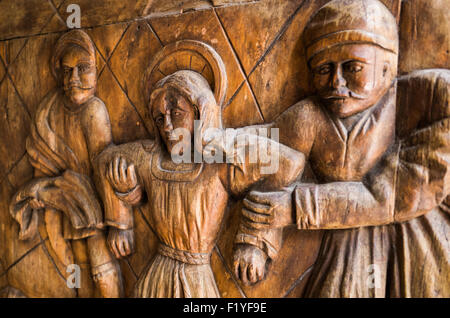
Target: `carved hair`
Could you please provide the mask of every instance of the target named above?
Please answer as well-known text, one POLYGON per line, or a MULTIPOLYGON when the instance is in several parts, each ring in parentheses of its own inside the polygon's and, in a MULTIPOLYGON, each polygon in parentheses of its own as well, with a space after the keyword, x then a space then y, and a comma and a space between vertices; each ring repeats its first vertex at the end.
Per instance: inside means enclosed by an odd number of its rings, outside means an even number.
POLYGON ((53 75, 58 81, 60 77, 61 60, 67 49, 74 46, 79 47, 86 51, 92 57, 95 64, 95 48, 93 43, 88 34, 81 30, 76 29, 68 32, 61 36, 57 42, 55 46, 54 53, 52 57, 51 63, 51 67, 53 75))

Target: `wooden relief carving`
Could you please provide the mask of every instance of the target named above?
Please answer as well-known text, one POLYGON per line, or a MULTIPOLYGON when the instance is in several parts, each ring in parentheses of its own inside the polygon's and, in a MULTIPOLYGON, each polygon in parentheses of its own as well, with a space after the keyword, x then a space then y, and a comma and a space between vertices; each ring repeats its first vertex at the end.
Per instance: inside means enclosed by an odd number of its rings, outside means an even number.
MULTIPOLYGON (((0 297, 22 297, 58 295, 77 297, 197 298, 269 295, 269 290, 282 286, 279 297, 450 297, 450 249, 448 239, 450 228, 450 65, 441 49, 433 68, 404 70, 398 60, 405 56, 404 25, 409 25, 400 0, 326 0, 313 2, 294 0, 283 2, 237 1, 139 2, 127 21, 104 19, 102 26, 92 21, 101 13, 91 11, 82 21, 90 26, 53 35, 51 23, 40 30, 47 46, 36 54, 51 54, 50 70, 38 68, 46 87, 30 111, 23 141, 23 158, 0 174, 1 195, 0 204, 0 297), (274 37, 271 42, 251 29, 245 42, 229 32, 234 25, 259 26, 258 15, 275 24, 263 28, 274 37), (33 281, 54 276, 63 281, 63 286, 47 281, 40 285, 33 281), (287 16, 284 25, 269 13, 277 8, 287 16), (29 287, 21 278, 27 271, 37 272, 29 287), (31 257, 27 265, 14 272, 16 264, 31 257), (292 267, 299 261, 300 274, 292 267)), ((0 98, 10 100, 11 93, 20 96, 24 82, 10 56, 22 54, 11 37, 14 32, 0 28, 0 72, 0 98), (4 92, 4 86, 11 82, 15 92, 4 92)), ((63 3, 52 9, 60 20, 63 3)), ((416 0, 403 4, 409 13, 416 0)))
MULTIPOLYGON (((297 184, 289 190, 277 193, 251 192, 244 201, 243 213, 248 227, 257 232, 295 224, 299 230, 326 229, 324 240, 306 290, 306 297, 436 297, 449 295, 449 250, 446 235, 449 231, 450 221, 446 202, 448 193, 448 126, 450 71, 441 69, 418 71, 397 79, 398 35, 396 20, 381 2, 374 0, 332 1, 320 9, 309 22, 305 31, 306 56, 316 94, 292 106, 278 117, 270 126, 280 127, 280 142, 305 154, 317 179, 317 184, 297 184), (380 267, 383 284, 378 288, 368 288, 367 271, 375 264, 380 267), (432 257, 427 253, 434 250, 432 257)), ((239 241, 235 254, 236 274, 245 282, 257 283, 264 273, 263 258, 257 244, 239 241)))

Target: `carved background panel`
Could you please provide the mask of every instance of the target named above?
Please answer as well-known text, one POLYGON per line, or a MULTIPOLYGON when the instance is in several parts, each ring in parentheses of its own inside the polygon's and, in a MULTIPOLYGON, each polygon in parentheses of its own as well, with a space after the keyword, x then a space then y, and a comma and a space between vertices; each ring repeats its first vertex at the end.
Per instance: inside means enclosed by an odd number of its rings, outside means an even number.
MULTIPOLYGON (((250 1, 212 0, 169 1, 73 0, 2 0, 0 4, 0 181, 0 291, 7 286, 17 288, 29 297, 74 297, 77 293, 67 288, 62 269, 56 265, 44 229, 38 238, 25 242, 18 240, 18 226, 9 215, 8 208, 10 200, 16 189, 32 178, 32 169, 25 154, 25 140, 29 133, 30 122, 40 101, 56 84, 50 72, 49 63, 52 47, 66 29, 67 7, 68 3, 78 3, 81 8, 81 24, 96 45, 98 80, 97 95, 105 102, 111 119, 114 142, 119 143, 153 137, 153 131, 142 91, 142 76, 152 57, 165 45, 180 39, 200 40, 212 46, 222 58, 227 70, 228 84, 223 111, 223 119, 225 127, 237 127, 271 121, 284 110, 310 93, 302 45, 301 34, 311 14, 328 1, 324 0, 272 0, 250 1)), ((256 286, 246 287, 237 281, 231 270, 231 247, 238 222, 239 205, 232 202, 212 257, 212 266, 219 289, 223 297, 299 297, 314 263, 320 243, 322 232, 286 230, 284 236, 284 246, 278 259, 272 264, 268 277, 256 286)), ((419 68, 450 68, 450 9, 447 0, 383 0, 399 20, 401 39, 400 74, 419 68)), ((155 250, 156 240, 144 212, 137 208, 135 215, 137 248, 135 254, 121 261, 127 296, 155 250)))

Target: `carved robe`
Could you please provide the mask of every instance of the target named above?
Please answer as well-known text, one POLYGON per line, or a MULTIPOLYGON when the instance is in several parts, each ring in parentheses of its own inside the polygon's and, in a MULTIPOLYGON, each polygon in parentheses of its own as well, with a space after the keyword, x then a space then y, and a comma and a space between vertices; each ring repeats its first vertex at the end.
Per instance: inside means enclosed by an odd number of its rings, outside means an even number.
MULTIPOLYGON (((65 107, 65 98, 62 91, 58 90, 47 95, 40 105, 35 115, 31 130, 31 135, 27 140, 27 151, 30 162, 35 169, 35 179, 20 189, 13 199, 11 205, 11 214, 22 227, 24 214, 29 213, 31 208, 28 203, 33 198, 42 201, 47 208, 45 214, 47 229, 52 245, 57 245, 65 239, 80 239, 94 235, 103 225, 101 206, 96 196, 95 188, 90 179, 93 173, 91 162, 102 149, 112 141, 109 118, 105 105, 95 96, 74 112, 65 107)), ((64 265, 71 264, 72 257, 60 252, 63 248, 54 248, 64 265)))

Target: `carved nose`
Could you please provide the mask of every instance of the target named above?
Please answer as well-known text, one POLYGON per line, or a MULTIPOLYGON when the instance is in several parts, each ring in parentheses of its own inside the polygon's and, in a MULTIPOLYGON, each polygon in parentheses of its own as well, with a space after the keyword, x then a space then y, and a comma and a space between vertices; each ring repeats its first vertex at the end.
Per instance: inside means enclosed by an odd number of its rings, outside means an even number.
POLYGON ((171 132, 173 130, 173 126, 171 120, 170 115, 166 114, 166 116, 164 116, 164 131, 167 132, 171 132))
POLYGON ((347 83, 345 79, 342 75, 342 68, 343 67, 339 66, 337 67, 336 67, 333 73, 331 81, 332 88, 336 89, 342 87, 346 85, 347 83))
POLYGON ((78 68, 76 67, 74 67, 71 72, 70 81, 71 82, 78 82, 79 80, 78 72, 78 68))

